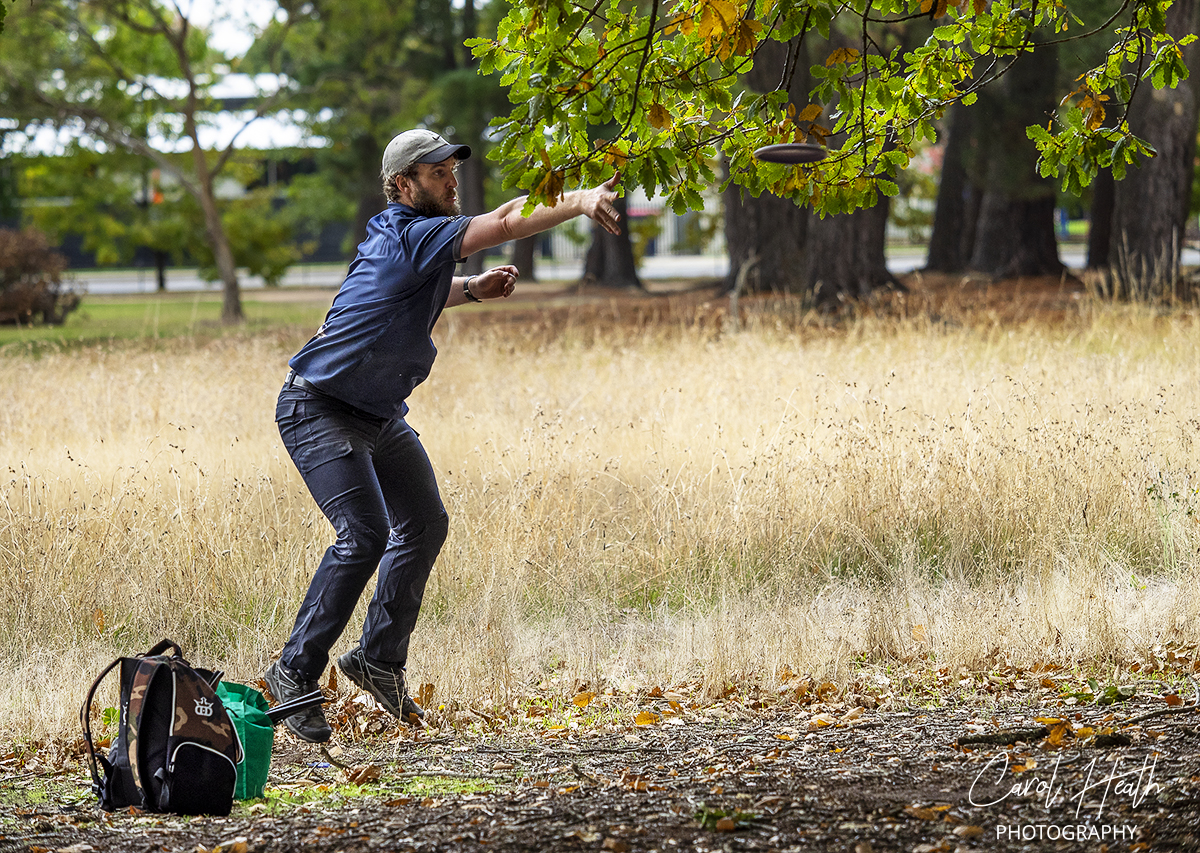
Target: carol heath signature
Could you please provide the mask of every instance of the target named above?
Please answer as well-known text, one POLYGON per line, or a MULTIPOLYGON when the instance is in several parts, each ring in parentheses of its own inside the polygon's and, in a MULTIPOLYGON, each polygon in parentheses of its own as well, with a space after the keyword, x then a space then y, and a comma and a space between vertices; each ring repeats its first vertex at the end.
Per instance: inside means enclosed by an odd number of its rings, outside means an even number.
POLYGON ((1098 757, 1093 758, 1086 767, 1086 774, 1078 788, 1071 782, 1060 780, 1061 755, 1055 760, 1050 777, 1018 774, 1011 768, 1008 754, 992 758, 975 777, 968 795, 969 802, 976 807, 993 806, 1009 800, 1042 800, 1047 808, 1074 803, 1077 818, 1084 812, 1094 810, 1094 818, 1100 818, 1107 804, 1117 799, 1127 799, 1135 809, 1148 797, 1162 789, 1154 780, 1157 758, 1146 757, 1140 766, 1123 766, 1120 757, 1114 757, 1111 768, 1102 767, 1098 757))

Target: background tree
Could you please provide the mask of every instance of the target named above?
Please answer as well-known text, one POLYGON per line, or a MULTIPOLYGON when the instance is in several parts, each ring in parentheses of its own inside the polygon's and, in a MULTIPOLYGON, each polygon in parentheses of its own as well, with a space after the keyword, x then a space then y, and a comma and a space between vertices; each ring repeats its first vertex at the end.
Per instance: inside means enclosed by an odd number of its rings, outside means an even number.
MULTIPOLYGON (((855 4, 816 0, 802 4, 769 0, 684 0, 627 8, 612 0, 579 7, 560 0, 517 0, 494 38, 472 42, 483 72, 501 70, 515 106, 496 126, 506 185, 529 188, 531 203, 556 198, 567 185, 596 183, 620 169, 626 187, 641 186, 652 194, 661 186, 675 212, 700 207, 700 189, 716 180, 713 165, 722 153, 730 162, 729 181, 757 194, 767 190, 828 215, 867 206, 898 191, 894 177, 907 166, 919 143, 936 135, 934 123, 956 101, 972 102, 1009 59, 1061 37, 1072 20, 1068 6, 1024 0, 974 0, 951 7, 946 0, 885 0, 855 4), (856 47, 834 47, 828 56, 812 55, 814 82, 807 98, 839 145, 823 163, 808 169, 758 163, 750 155, 760 145, 809 139, 800 114, 788 114, 787 68, 776 68, 781 83, 765 95, 736 94, 735 81, 756 66, 761 43, 824 40, 833 28, 860 34, 856 47), (880 28, 926 16, 938 22, 922 45, 907 51, 880 38, 880 28), (590 131, 609 124, 617 130, 600 136, 590 131)), ((1179 41, 1166 32, 1164 13, 1170 0, 1131 0, 1100 32, 1113 42, 1103 61, 1083 75, 1073 95, 1057 107, 1049 126, 1040 121, 1035 136, 1042 174, 1059 176, 1069 191, 1080 192, 1101 167, 1131 162, 1144 147, 1123 120, 1110 127, 1092 119, 1099 97, 1119 99, 1135 78, 1171 85, 1186 75, 1179 41)))
POLYGON ((459 168, 459 196, 465 213, 481 213, 486 207, 486 131, 489 121, 508 103, 496 79, 476 74, 475 60, 461 43, 480 26, 495 25, 495 12, 485 8, 482 16, 470 0, 457 11, 449 0, 316 0, 304 3, 281 2, 282 15, 266 29, 247 58, 247 69, 273 67, 274 62, 296 85, 286 105, 303 112, 305 128, 311 137, 328 142, 314 151, 318 169, 330 190, 351 198, 354 208, 352 240, 355 245, 365 236, 367 221, 385 207, 379 174, 384 146, 396 133, 413 126, 428 126, 455 141, 471 145, 474 155, 459 168))
POLYGON ((976 120, 982 118, 980 108, 957 103, 950 108, 944 139, 945 144, 932 227, 928 245, 925 269, 937 272, 956 272, 964 270, 972 254, 982 189, 969 179, 968 163, 979 155, 979 135, 974 128, 976 120))
POLYGON ((973 247, 967 263, 968 268, 999 277, 1059 274, 1064 268, 1058 256, 1054 219, 1057 196, 1055 184, 1037 171, 1038 152, 1025 132, 1028 126, 1046 121, 1053 114, 1057 98, 1058 51, 1055 45, 1045 45, 1013 60, 997 83, 980 93, 975 139, 977 155, 972 181, 980 194, 978 217, 975 222, 973 247))
MULTIPOLYGON (((122 148, 150 159, 163 172, 171 175, 197 203, 214 267, 224 287, 222 321, 232 323, 243 319, 235 258, 216 190, 216 181, 233 157, 237 136, 220 150, 207 150, 201 140, 201 129, 217 105, 210 93, 230 70, 230 59, 209 46, 205 32, 195 26, 182 9, 152 0, 42 0, 35 4, 17 4, 9 14, 5 36, 5 60, 0 70, 6 112, 29 128, 54 127, 110 147, 122 148), (190 152, 189 159, 174 158, 166 152, 174 147, 190 152)), ((257 119, 273 108, 271 97, 260 97, 253 112, 257 119)))
MULTIPOLYGON (((743 280, 747 290, 768 288, 782 292, 801 292, 807 284, 804 273, 805 247, 809 222, 808 209, 768 192, 752 195, 730 181, 722 193, 725 238, 730 262, 726 285, 732 289, 744 267, 752 263, 743 280)), ((807 107, 807 94, 811 83, 808 71, 807 46, 798 37, 788 44, 767 41, 761 45, 755 66, 742 76, 748 91, 756 93, 770 92, 779 85, 778 69, 787 68, 790 75, 786 88, 789 104, 799 115, 807 107)), ((723 165, 727 179, 729 166, 726 161, 723 165)))
MULTIPOLYGON (((1174 82, 1165 78, 1155 80, 1155 87, 1140 85, 1133 94, 1129 114, 1130 125, 1145 138, 1156 154, 1139 162, 1114 185, 1108 262, 1122 291, 1129 295, 1168 296, 1177 276, 1180 252, 1183 247, 1194 171, 1200 91, 1193 79, 1181 80, 1171 88, 1162 84, 1174 82)), ((1166 13, 1167 30, 1181 40, 1200 31, 1200 2, 1196 0, 1177 0, 1166 13)), ((1193 66, 1200 58, 1200 43, 1194 42, 1184 48, 1186 61, 1193 66)))

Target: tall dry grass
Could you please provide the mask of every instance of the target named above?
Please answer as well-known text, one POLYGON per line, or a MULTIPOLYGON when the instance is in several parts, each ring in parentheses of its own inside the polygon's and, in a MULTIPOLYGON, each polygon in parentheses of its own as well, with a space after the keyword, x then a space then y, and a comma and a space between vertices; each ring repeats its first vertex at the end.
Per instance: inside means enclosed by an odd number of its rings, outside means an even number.
MULTIPOLYGON (((443 319, 435 374, 413 397, 411 419, 435 463, 452 523, 414 641, 410 677, 461 703, 509 702, 546 678, 638 685, 794 670, 841 678, 858 665, 923 656, 937 665, 982 665, 999 651, 1014 661, 1102 662, 1135 659, 1157 644, 1200 641, 1200 463, 1195 442, 1200 421, 1200 338, 1194 316, 1093 305, 1059 323, 861 319, 834 330, 764 312, 734 336, 687 310, 630 324, 628 308, 546 318, 443 319)), ((274 398, 297 338, 154 343, 0 359, 0 669, 0 731, 13 738, 69 731, 84 687, 105 662, 169 635, 198 663, 220 664, 235 678, 252 679, 284 642, 303 588, 332 535, 288 461, 272 421, 274 398)))

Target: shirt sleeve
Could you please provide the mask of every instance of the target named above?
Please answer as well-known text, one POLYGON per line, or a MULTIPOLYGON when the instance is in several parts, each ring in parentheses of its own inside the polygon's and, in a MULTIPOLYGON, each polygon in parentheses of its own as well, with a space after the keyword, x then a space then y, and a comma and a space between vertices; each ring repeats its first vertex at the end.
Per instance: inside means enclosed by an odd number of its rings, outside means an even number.
POLYGON ((409 259, 413 269, 423 275, 448 263, 457 263, 463 260, 460 255, 466 229, 471 217, 456 216, 452 217, 433 217, 416 220, 401 235, 401 247, 409 259))

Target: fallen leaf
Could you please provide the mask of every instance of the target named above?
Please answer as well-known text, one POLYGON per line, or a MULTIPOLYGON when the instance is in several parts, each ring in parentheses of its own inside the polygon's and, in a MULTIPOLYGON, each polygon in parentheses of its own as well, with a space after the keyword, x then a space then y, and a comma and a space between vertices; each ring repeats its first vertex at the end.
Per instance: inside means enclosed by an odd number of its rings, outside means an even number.
POLYGON ((586 707, 595 697, 595 693, 588 691, 584 691, 575 695, 572 701, 574 705, 580 708, 586 707))
MULTIPOLYGON (((377 781, 381 778, 381 770, 377 765, 371 764, 355 766, 345 771, 346 780, 348 784, 362 785, 377 781)), ((244 853, 244 851, 239 851, 239 853, 244 853)))
POLYGON ((1176 694, 1168 694, 1163 697, 1164 701, 1170 706, 1177 706, 1182 704, 1183 700, 1176 694))
POLYGON ((922 643, 926 642, 927 636, 925 626, 922 624, 912 625, 911 633, 912 638, 915 642, 922 643))
POLYGON ((736 827, 736 823, 734 819, 730 817, 722 817, 716 821, 715 828, 717 831, 728 832, 733 831, 736 827))
POLYGON ((966 825, 962 825, 954 828, 953 833, 962 838, 977 838, 983 834, 983 830, 980 826, 966 825))
POLYGON ((817 714, 808 720, 808 727, 810 731, 826 727, 832 725, 836 722, 835 718, 828 714, 817 714))
POLYGON ((610 837, 605 837, 601 845, 602 849, 613 851, 613 853, 626 853, 629 849, 628 844, 622 840, 610 837))
POLYGON ((641 711, 634 720, 638 726, 643 726, 652 725, 658 723, 661 719, 659 715, 651 711, 641 711))
POLYGON ((950 805, 929 806, 927 807, 923 806, 911 805, 904 808, 905 813, 922 820, 927 820, 932 821, 941 819, 942 814, 950 809, 950 805))

